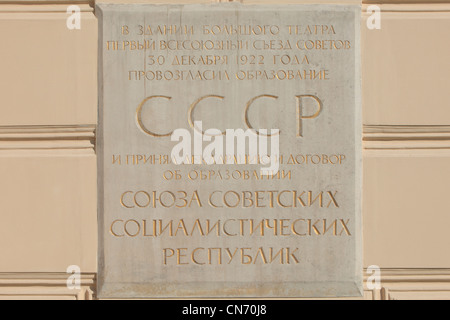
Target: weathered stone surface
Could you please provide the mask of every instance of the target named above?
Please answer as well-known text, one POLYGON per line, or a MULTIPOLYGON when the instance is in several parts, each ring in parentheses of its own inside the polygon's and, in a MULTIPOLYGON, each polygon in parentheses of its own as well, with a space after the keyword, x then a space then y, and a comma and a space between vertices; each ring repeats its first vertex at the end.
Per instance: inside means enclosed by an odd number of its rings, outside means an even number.
POLYGON ((359 6, 306 5, 278 6, 244 6, 237 4, 214 5, 99 5, 96 10, 100 26, 100 99, 98 152, 99 158, 99 214, 100 220, 99 297, 286 297, 353 296, 361 294, 361 140, 359 6), (270 178, 260 175, 261 164, 175 164, 170 160, 172 149, 178 142, 171 141, 170 132, 179 128, 191 130, 192 120, 203 120, 203 129, 280 129, 279 141, 280 161, 278 174, 270 178))

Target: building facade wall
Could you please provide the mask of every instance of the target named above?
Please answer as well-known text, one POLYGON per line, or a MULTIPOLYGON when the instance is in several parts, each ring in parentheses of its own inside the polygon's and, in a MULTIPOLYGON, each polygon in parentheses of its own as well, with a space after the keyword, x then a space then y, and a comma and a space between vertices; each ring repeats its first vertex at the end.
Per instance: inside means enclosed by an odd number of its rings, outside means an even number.
MULTIPOLYGON (((97 20, 94 14, 94 1, 8 1, 0 0, 0 93, 1 97, 0 140, 0 299, 25 298, 94 299, 97 267, 97 183, 95 143, 97 116, 97 20), (73 3, 81 8, 81 30, 69 30, 66 25, 67 7, 73 3), (71 290, 66 287, 67 268, 72 265, 79 266, 82 273, 81 290, 71 290)), ((363 125, 363 237, 365 276, 369 278, 366 268, 375 264, 381 268, 381 289, 366 290, 364 299, 450 299, 450 232, 450 203, 447 199, 450 176, 450 97, 448 90, 450 67, 449 60, 450 0, 436 1, 367 1, 362 2, 363 125), (373 3, 381 8, 381 30, 366 29, 367 9, 373 3)), ((357 0, 337 1, 282 0, 275 3, 362 3, 357 0)), ((103 0, 98 2, 134 3, 159 3, 152 0, 103 0)), ((170 0, 163 3, 208 3, 212 0, 170 0)), ((274 3, 274 0, 244 0, 243 3, 274 3)))

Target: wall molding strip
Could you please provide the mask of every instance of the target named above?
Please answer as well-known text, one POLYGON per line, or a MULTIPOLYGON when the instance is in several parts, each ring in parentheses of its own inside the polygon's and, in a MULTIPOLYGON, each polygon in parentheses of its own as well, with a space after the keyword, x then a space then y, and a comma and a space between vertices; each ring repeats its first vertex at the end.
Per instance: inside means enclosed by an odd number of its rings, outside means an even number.
POLYGON ((51 150, 53 149, 62 150, 66 149, 83 153, 90 153, 94 154, 95 148, 95 125, 74 125, 70 126, 0 126, 0 151, 12 151, 21 150, 25 151, 30 150, 51 150))

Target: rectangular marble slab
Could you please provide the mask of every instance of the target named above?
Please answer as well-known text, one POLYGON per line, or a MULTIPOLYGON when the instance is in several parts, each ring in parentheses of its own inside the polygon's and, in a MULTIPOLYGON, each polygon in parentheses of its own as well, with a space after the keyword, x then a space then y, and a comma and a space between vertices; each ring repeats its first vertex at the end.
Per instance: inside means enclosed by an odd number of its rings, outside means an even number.
MULTIPOLYGON (((252 5, 230 4, 196 5, 125 5, 102 4, 95 7, 99 22, 99 125, 98 129, 99 259, 98 294, 100 298, 191 297, 325 297, 360 296, 362 292, 361 237, 361 176, 360 7, 351 5, 252 5), (226 146, 227 129, 255 130, 260 152, 263 136, 269 139, 268 150, 279 145, 279 155, 269 158, 279 165, 269 176, 261 174, 262 163, 238 162, 206 164, 205 152, 212 142, 226 146), (180 142, 174 140, 174 134, 190 132, 193 142, 203 130, 206 134, 191 153, 200 156, 200 163, 178 163, 171 153, 180 142), (279 129, 271 137, 265 136, 263 129, 279 129)), ((251 154, 251 145, 245 148, 245 154, 251 154)))

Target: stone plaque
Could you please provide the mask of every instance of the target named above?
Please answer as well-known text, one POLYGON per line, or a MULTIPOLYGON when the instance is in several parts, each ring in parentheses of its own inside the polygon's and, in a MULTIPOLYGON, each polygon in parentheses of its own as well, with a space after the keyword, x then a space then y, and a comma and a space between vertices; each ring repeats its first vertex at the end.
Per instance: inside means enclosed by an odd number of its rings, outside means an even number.
POLYGON ((99 203, 99 264, 98 293, 100 297, 329 297, 362 295, 361 238, 361 128, 359 6, 307 5, 263 5, 215 4, 211 5, 98 5, 96 11, 99 21, 99 63, 100 103, 98 137, 99 203))

